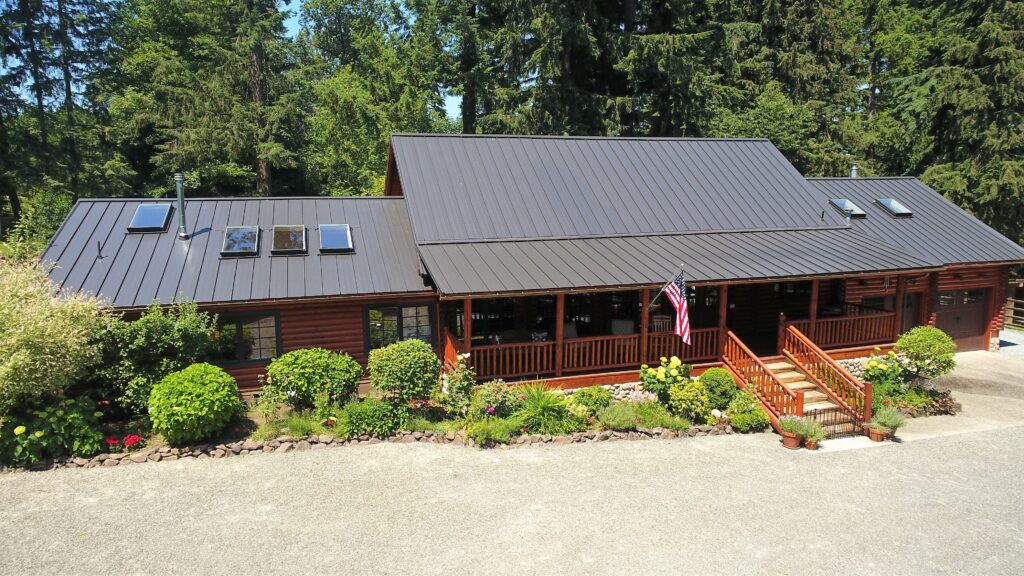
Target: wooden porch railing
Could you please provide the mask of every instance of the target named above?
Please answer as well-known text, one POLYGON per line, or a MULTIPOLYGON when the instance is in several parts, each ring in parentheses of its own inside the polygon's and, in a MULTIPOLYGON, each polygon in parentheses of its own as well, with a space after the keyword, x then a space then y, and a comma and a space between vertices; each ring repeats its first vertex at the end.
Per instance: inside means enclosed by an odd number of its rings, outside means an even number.
POLYGON ((537 376, 554 372, 556 343, 552 341, 534 342, 476 346, 471 349, 471 360, 479 379, 498 378, 511 378, 523 376, 537 376))
POLYGON ((774 374, 735 334, 729 330, 724 348, 723 362, 733 375, 742 388, 749 389, 760 399, 777 430, 781 416, 790 415, 803 416, 804 395, 802 391, 793 391, 774 374))
POLYGON ((1024 300, 1008 298, 1006 303, 1005 314, 1005 324, 1009 326, 1020 328, 1024 328, 1024 300))
POLYGON ((596 368, 616 368, 639 365, 640 334, 630 334, 628 335, 619 335, 576 338, 563 341, 563 371, 569 372, 590 370, 596 368))
POLYGON ((780 316, 780 346, 784 338, 786 328, 793 327, 806 334, 821 348, 840 348, 888 343, 892 341, 897 320, 895 312, 878 312, 876 313, 863 313, 851 316, 817 319, 812 331, 811 320, 786 321, 785 316, 780 316))
POLYGON ((837 405, 857 420, 867 422, 871 416, 872 390, 871 384, 860 381, 841 365, 833 359, 800 331, 791 325, 787 329, 783 346, 784 355, 798 368, 806 374, 811 381, 828 394, 837 405))
POLYGON ((678 356, 682 361, 690 363, 713 361, 718 360, 720 353, 720 346, 719 339, 721 332, 718 328, 691 329, 691 344, 687 345, 677 336, 672 332, 648 333, 648 358, 643 361, 651 364, 661 357, 678 356))

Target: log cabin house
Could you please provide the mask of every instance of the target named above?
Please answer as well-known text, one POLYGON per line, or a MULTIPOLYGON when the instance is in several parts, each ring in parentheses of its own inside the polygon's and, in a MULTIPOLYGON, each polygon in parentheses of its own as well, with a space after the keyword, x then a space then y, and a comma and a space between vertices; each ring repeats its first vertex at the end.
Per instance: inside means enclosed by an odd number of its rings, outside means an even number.
MULTIPOLYGON (((804 178, 767 139, 527 137, 406 134, 392 136, 384 197, 226 198, 189 199, 180 204, 168 199, 85 199, 78 201, 42 256, 56 265, 51 277, 65 289, 96 294, 121 311, 138 311, 152 303, 191 299, 219 316, 221 343, 217 360, 251 391, 269 360, 291 349, 318 346, 348 353, 364 364, 369 350, 405 338, 425 339, 447 360, 467 351, 480 378, 543 379, 566 387, 636 380, 637 366, 673 354, 700 367, 724 363, 742 382, 757 383, 761 399, 777 403, 776 417, 804 401, 778 377, 778 358, 794 360, 806 372, 812 364, 836 366, 832 359, 864 355, 917 325, 935 325, 954 336, 961 350, 989 349, 1001 328, 1009 267, 1024 261, 1024 250, 914 178, 804 178), (685 345, 672 332, 672 311, 665 298, 651 299, 682 265, 688 285, 693 344, 685 345)), ((834 400, 855 402, 829 389, 834 400)))

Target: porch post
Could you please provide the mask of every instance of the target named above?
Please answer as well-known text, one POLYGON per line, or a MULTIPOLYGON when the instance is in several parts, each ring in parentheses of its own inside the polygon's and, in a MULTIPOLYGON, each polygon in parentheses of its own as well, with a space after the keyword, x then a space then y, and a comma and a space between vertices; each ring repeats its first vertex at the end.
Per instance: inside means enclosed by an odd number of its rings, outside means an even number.
POLYGON ((934 326, 936 322, 936 314, 939 286, 939 274, 936 272, 930 272, 928 279, 928 290, 926 294, 926 304, 923 308, 924 314, 924 324, 930 326, 934 326))
POLYGON ((555 376, 561 376, 563 371, 563 351, 565 295, 563 292, 556 295, 556 313, 555 336, 555 376))
POLYGON ((902 319, 904 311, 904 302, 907 285, 907 281, 905 276, 901 275, 897 277, 897 282, 894 306, 894 310, 895 314, 893 330, 892 341, 895 342, 898 338, 901 332, 902 326, 902 319))
POLYGON ((809 334, 806 335, 813 341, 816 339, 816 328, 818 312, 820 279, 813 279, 811 287, 809 319, 809 334))
POLYGON ((649 320, 650 292, 650 288, 643 288, 641 301, 642 305, 640 323, 640 343, 639 347, 640 353, 639 363, 646 363, 649 352, 649 320))
POLYGON ((784 350, 787 320, 784 312, 780 312, 778 317, 777 340, 777 354, 781 356, 784 350))
POLYGON ((728 284, 723 284, 719 286, 718 299, 718 356, 724 356, 724 351, 727 338, 728 328, 727 324, 728 304, 728 284))
POLYGON ((472 335, 472 301, 469 297, 464 299, 463 322, 463 331, 464 335, 463 350, 464 353, 468 353, 471 351, 472 335))

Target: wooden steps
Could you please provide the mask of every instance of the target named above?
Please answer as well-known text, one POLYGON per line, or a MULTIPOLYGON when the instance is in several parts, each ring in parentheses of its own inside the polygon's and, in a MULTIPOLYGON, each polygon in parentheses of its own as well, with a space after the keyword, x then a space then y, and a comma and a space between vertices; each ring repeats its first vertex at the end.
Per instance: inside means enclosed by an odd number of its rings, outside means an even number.
POLYGON ((765 364, 769 370, 792 390, 804 392, 804 414, 815 411, 830 409, 838 407, 823 390, 819 389, 815 384, 809 381, 804 373, 791 363, 782 361, 765 364))

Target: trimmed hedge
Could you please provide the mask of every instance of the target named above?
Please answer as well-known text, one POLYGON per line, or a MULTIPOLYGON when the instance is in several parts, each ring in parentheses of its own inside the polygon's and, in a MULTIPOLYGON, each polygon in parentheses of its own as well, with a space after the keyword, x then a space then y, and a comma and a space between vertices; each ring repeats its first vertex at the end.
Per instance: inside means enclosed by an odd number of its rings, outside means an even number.
POLYGON ((169 443, 179 444, 207 439, 221 431, 242 408, 235 379, 220 368, 206 363, 192 364, 183 370, 170 374, 153 387, 149 400, 149 412, 154 430, 163 436, 169 443))
POLYGON ((327 392, 331 401, 342 402, 347 400, 355 393, 362 370, 358 363, 347 354, 338 353, 322 348, 309 348, 291 351, 272 361, 268 367, 266 387, 276 392, 295 408, 307 408, 313 406, 318 395, 327 392))
POLYGON ((404 407, 398 407, 373 397, 368 397, 362 400, 350 402, 343 407, 339 420, 339 426, 343 434, 359 436, 364 434, 380 438, 386 438, 398 430, 405 427, 408 417, 404 407))
POLYGON ((702 373, 698 380, 706 389, 710 404, 712 409, 725 410, 729 405, 739 389, 729 371, 722 368, 713 367, 708 369, 702 373))
POLYGON ((428 400, 438 381, 441 367, 441 363, 429 344, 419 340, 411 339, 398 342, 370 352, 368 364, 371 386, 396 402, 404 404, 411 400, 428 400))

